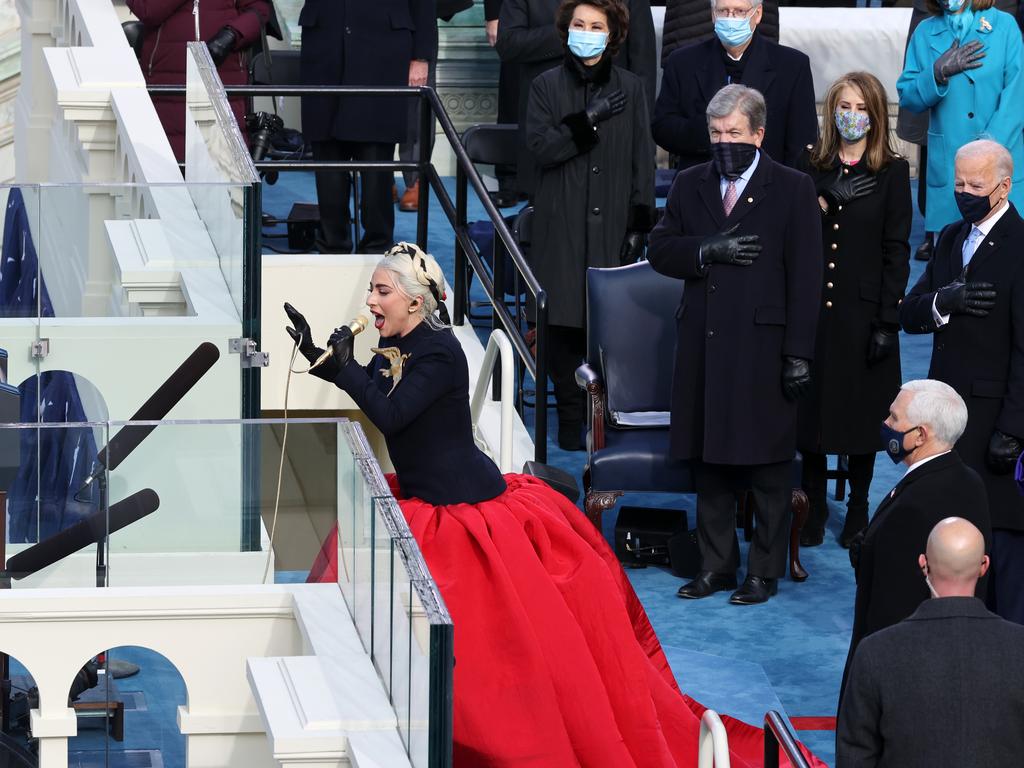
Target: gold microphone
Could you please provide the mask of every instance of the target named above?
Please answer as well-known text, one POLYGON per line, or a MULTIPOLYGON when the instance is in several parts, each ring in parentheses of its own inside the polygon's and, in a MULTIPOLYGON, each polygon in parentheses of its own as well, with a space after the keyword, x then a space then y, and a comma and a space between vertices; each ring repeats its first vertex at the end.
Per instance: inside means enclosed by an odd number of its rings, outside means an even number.
MULTIPOLYGON (((367 317, 363 315, 358 315, 348 325, 335 329, 336 332, 345 328, 349 329, 352 337, 356 336, 365 329, 369 321, 367 317)), ((333 356, 333 348, 329 347, 308 370, 312 370, 324 363, 327 359, 333 356)))

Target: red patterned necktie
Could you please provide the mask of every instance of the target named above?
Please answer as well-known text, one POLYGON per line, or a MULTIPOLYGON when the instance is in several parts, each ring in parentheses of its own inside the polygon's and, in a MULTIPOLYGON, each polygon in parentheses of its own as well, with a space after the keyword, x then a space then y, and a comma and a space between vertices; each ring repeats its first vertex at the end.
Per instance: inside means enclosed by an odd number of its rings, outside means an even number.
POLYGON ((723 201, 724 210, 727 217, 730 215, 738 199, 738 194, 735 180, 729 180, 723 201))

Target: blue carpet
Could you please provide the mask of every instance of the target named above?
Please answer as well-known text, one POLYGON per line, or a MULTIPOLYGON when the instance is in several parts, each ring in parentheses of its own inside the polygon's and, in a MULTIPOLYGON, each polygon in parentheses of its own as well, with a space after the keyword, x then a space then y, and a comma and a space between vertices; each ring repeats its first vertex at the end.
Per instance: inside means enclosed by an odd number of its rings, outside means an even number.
MULTIPOLYGON (((829 533, 823 546, 802 551, 801 560, 811 576, 806 583, 781 582, 778 596, 764 606, 742 607, 728 605, 726 593, 701 601, 681 601, 674 595, 682 581, 664 569, 652 568, 628 571, 629 577, 643 603, 664 646, 682 689, 702 703, 760 726, 765 710, 776 707, 789 716, 835 716, 838 691, 849 642, 855 586, 846 551, 835 542, 845 517, 845 506, 830 499, 829 533)), ((315 200, 311 174, 292 174, 264 192, 265 210, 284 215, 294 200, 315 200)), ((454 237, 437 203, 430 209, 428 245, 451 281, 453 274, 454 237)), ((900 336, 903 381, 926 377, 930 354, 931 336, 900 336)), ((902 477, 902 469, 883 456, 877 459, 871 490, 871 509, 902 477)), ((619 505, 685 508, 694 526, 694 498, 632 494, 623 497, 619 505)), ((563 451, 549 438, 548 462, 581 478, 585 454, 563 451)), ((834 733, 827 731, 803 731, 798 734, 826 762, 834 761, 834 733)), ((395 240, 415 238, 416 215, 396 213, 395 240)), ((915 209, 911 243, 913 249, 923 240, 923 220, 915 209)), ((614 509, 603 518, 604 533, 611 542, 616 513, 614 509)), ((913 260, 909 287, 915 283, 926 265, 913 260)), ((470 199, 469 220, 483 218, 482 206, 470 199)), ((556 416, 549 411, 549 435, 556 435, 556 416)), ((525 420, 532 433, 533 411, 528 408, 525 420)), ((446 188, 454 195, 454 180, 444 179, 446 188)), ((741 539, 741 553, 745 559, 746 546, 741 539)), ((488 329, 480 328, 481 339, 488 329)))

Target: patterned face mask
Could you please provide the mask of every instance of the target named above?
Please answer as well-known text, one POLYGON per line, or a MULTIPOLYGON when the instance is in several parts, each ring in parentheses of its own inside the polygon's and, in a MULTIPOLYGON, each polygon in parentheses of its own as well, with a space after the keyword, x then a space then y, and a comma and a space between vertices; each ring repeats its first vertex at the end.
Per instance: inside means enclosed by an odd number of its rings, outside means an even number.
POLYGON ((865 113, 860 113, 849 110, 836 109, 834 113, 835 124, 841 136, 846 140, 852 142, 858 141, 866 135, 871 126, 869 114, 865 113))

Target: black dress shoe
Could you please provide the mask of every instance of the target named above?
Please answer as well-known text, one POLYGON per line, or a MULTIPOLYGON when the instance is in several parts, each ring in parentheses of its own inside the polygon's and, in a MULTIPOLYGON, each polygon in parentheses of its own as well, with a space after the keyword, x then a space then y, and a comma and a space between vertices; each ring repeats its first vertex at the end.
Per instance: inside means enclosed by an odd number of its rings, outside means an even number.
POLYGON ((806 526, 800 531, 799 541, 800 547, 813 547, 821 545, 824 539, 824 529, 816 527, 806 526))
POLYGON ((496 192, 490 192, 489 196, 497 208, 508 208, 516 206, 519 201, 518 193, 514 191, 508 191, 500 190, 496 192))
POLYGON ((838 541, 840 546, 845 549, 849 549, 852 543, 864 529, 863 527, 851 528, 848 529, 845 525, 840 534, 838 541))
POLYGON ((916 250, 914 255, 914 259, 920 261, 928 261, 932 258, 933 252, 933 237, 931 233, 926 233, 925 239, 922 243, 916 250))
POLYGON ((728 601, 733 605, 750 605, 764 603, 773 595, 777 594, 777 579, 748 575, 739 589, 734 592, 728 601))
POLYGON ((735 588, 737 583, 735 575, 725 574, 717 574, 712 572, 704 571, 699 573, 695 579, 679 588, 676 595, 681 598, 692 599, 700 599, 708 596, 716 592, 735 588))

